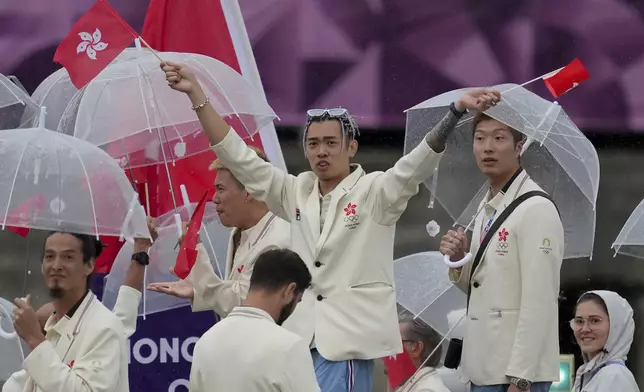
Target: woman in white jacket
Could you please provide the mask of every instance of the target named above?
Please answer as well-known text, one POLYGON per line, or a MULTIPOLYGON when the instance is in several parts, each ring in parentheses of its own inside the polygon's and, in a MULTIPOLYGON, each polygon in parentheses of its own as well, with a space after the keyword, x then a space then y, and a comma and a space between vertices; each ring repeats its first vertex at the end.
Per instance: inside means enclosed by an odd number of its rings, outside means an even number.
POLYGON ((607 392, 611 391, 628 392, 640 392, 632 372, 624 365, 633 340, 635 326, 632 308, 626 300, 616 293, 611 291, 591 291, 582 295, 578 300, 575 311, 575 316, 570 322, 576 340, 582 352, 584 363, 578 370, 573 391, 578 392, 607 392))

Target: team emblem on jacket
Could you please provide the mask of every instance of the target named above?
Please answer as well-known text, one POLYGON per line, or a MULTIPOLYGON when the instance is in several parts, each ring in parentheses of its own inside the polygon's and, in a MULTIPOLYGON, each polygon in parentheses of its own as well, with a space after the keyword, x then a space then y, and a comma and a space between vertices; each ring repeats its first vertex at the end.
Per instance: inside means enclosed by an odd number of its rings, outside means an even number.
POLYGON ((541 245, 540 249, 543 253, 547 255, 548 254, 552 251, 550 238, 545 237, 542 242, 542 247, 541 245))
POLYGON ((496 246, 496 254, 502 256, 506 255, 508 252, 507 248, 508 250, 509 245, 507 240, 509 235, 509 232, 504 228, 502 228, 498 233, 498 238, 496 246))
POLYGON ((345 228, 347 228, 350 230, 357 228, 360 223, 360 219, 357 210, 357 205, 350 202, 344 208, 345 217, 344 215, 345 228))

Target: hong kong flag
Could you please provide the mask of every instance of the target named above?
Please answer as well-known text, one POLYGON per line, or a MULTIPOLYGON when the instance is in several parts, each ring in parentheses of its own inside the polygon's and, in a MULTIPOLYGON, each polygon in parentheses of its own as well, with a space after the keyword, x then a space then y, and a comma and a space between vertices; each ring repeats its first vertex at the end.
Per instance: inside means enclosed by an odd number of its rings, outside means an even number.
POLYGON ((71 80, 75 87, 80 89, 93 79, 119 55, 123 50, 129 46, 138 35, 105 0, 97 0, 87 13, 80 18, 60 44, 55 52, 54 61, 64 66, 67 70, 71 80))
POLYGON ((412 376, 413 376, 417 369, 407 351, 403 348, 403 352, 394 356, 383 358, 387 373, 388 380, 391 388, 396 389, 412 376))
POLYGON ((554 98, 558 98, 579 85, 583 81, 587 80, 590 76, 587 70, 581 61, 577 58, 561 69, 543 77, 543 80, 546 86, 553 96, 554 98))
POLYGON ((197 254, 196 246, 198 242, 199 233, 202 225, 202 221, 207 200, 211 199, 214 192, 214 189, 209 189, 203 196, 196 208, 191 218, 179 252, 178 253, 175 265, 173 271, 179 278, 186 279, 195 263, 196 262, 197 254))

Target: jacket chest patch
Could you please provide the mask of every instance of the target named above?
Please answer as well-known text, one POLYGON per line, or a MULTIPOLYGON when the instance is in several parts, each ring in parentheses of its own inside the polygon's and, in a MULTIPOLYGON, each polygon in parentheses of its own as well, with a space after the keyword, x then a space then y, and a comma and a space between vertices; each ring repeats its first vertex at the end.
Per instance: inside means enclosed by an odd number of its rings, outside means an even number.
POLYGON ((357 228, 360 224, 360 217, 357 211, 357 205, 351 202, 349 202, 345 208, 344 206, 344 217, 343 215, 344 223, 344 227, 349 230, 353 230, 357 228))
POLYGON ((505 229, 507 228, 502 228, 497 234, 497 239, 495 253, 499 256, 505 256, 509 253, 509 249, 511 245, 509 239, 510 233, 505 229))

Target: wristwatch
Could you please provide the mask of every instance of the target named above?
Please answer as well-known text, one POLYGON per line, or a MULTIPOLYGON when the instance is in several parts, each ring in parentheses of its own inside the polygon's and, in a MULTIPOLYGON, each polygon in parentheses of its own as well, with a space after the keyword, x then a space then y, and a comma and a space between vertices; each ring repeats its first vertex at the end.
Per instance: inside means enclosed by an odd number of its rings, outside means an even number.
POLYGON ((139 265, 146 266, 149 264, 149 255, 145 252, 140 252, 133 254, 131 260, 136 261, 139 265))
POLYGON ((523 379, 512 377, 510 377, 510 383, 515 386, 519 389, 524 391, 528 391, 530 388, 532 383, 530 381, 523 379))
POLYGON ((460 111, 456 108, 455 103, 456 102, 451 102, 450 106, 449 107, 450 111, 458 118, 463 118, 461 117, 469 111, 466 108, 464 111, 460 111))

